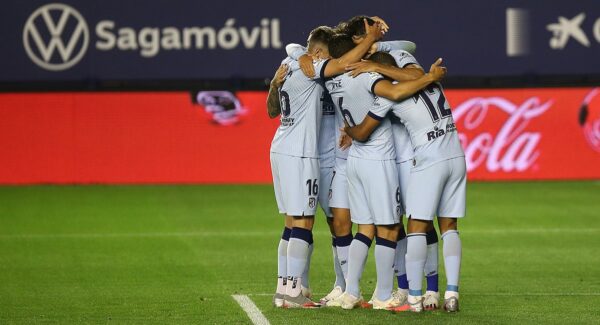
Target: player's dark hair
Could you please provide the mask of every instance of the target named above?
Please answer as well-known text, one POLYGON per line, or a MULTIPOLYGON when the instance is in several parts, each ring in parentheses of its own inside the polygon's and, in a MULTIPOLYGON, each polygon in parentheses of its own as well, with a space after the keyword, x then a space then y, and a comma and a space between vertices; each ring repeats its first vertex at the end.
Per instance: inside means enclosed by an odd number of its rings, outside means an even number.
POLYGON ((388 65, 398 67, 396 61, 393 56, 388 53, 384 52, 375 52, 367 59, 381 64, 388 65))
POLYGON ((376 22, 368 16, 360 15, 350 18, 345 24, 343 28, 343 33, 352 36, 365 36, 366 32, 363 19, 366 19, 369 25, 371 26, 376 22))
POLYGON ((341 57, 355 47, 354 43, 351 36, 344 34, 338 34, 333 36, 328 45, 329 52, 330 56, 337 59, 341 57))
POLYGON ((325 45, 328 45, 330 41, 334 34, 333 29, 327 26, 319 26, 311 31, 308 38, 308 42, 311 43, 321 43, 325 45))

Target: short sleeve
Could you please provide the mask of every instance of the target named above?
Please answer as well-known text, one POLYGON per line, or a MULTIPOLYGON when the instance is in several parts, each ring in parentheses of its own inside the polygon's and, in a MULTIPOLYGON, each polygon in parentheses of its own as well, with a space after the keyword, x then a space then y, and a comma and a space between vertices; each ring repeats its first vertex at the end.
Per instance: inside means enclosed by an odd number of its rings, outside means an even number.
POLYGON ((414 64, 419 65, 418 61, 416 60, 414 56, 409 53, 405 51, 399 50, 394 50, 396 51, 391 51, 390 53, 394 58, 395 59, 397 64, 399 68, 404 68, 409 65, 414 64))
POLYGON ((302 46, 298 44, 292 43, 291 43, 286 46, 286 52, 288 56, 297 61, 301 56, 307 53, 307 49, 302 46))
POLYGON ((368 113, 368 116, 372 117, 374 119, 379 121, 383 120, 388 113, 392 110, 394 104, 395 103, 382 97, 375 96, 375 101, 372 108, 371 109, 368 113))
POLYGON ((325 79, 325 69, 327 65, 329 62, 329 60, 317 60, 313 62, 315 73, 315 77, 312 79, 319 79, 317 78, 325 79))
POLYGON ((376 84, 381 81, 384 80, 384 77, 378 73, 371 72, 364 74, 368 76, 367 83, 367 88, 370 93, 374 94, 374 89, 376 84))

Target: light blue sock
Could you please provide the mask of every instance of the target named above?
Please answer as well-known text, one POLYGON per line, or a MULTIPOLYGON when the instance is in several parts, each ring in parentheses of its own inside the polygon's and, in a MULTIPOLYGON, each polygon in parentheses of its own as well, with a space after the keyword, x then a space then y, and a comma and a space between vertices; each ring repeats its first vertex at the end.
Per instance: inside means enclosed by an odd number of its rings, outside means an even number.
POLYGON ((422 285, 424 265, 426 260, 427 248, 425 233, 412 233, 407 236, 407 243, 406 266, 407 275, 409 286, 409 294, 412 296, 422 296, 422 285))
POLYGON ((442 235, 443 245, 443 251, 447 281, 447 291, 453 291, 458 292, 459 279, 461 262, 461 257, 462 249, 458 231, 454 230, 449 230, 442 235))
POLYGON ((360 233, 357 233, 352 241, 349 249, 348 270, 348 277, 346 283, 346 292, 356 297, 360 297, 360 281, 368 255, 368 251, 372 241, 366 236, 360 233))

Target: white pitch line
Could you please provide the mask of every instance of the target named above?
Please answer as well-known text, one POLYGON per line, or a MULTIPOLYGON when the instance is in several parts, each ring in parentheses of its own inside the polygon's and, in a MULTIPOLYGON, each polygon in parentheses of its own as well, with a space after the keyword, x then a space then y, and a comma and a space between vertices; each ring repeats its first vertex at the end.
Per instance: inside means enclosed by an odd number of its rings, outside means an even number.
POLYGON ((250 298, 246 295, 232 295, 233 299, 237 302, 246 313, 251 320, 253 324, 258 325, 270 325, 270 323, 266 317, 262 313, 250 298))
MULTIPOLYGON (((0 234, 0 240, 21 239, 67 239, 122 238, 157 238, 180 237, 254 237, 279 236, 281 232, 277 231, 204 231, 200 232, 192 232, 138 233, 76 233, 54 234, 0 234)), ((556 233, 569 234, 575 234, 596 233, 600 232, 600 228, 531 228, 527 229, 511 228, 503 229, 476 229, 462 230, 461 235, 469 236, 483 234, 489 235, 500 234, 552 234, 556 233)), ((313 234, 317 236, 329 235, 328 231, 314 231, 313 234)))

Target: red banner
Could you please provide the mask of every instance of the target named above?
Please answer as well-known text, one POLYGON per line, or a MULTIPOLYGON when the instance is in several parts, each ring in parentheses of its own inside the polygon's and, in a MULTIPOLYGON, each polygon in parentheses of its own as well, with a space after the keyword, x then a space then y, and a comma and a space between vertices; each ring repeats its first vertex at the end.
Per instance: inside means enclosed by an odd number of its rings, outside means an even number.
MULTIPOLYGON (((55 183, 270 183, 269 145, 279 121, 267 118, 265 104, 267 92, 237 92, 235 96, 211 92, 198 94, 196 105, 188 92, 120 93, 34 93, 0 94, 0 184, 55 183)), ((563 179, 600 179, 600 90, 588 88, 564 89, 549 88, 545 89, 446 90, 465 151, 470 180, 563 179)))

